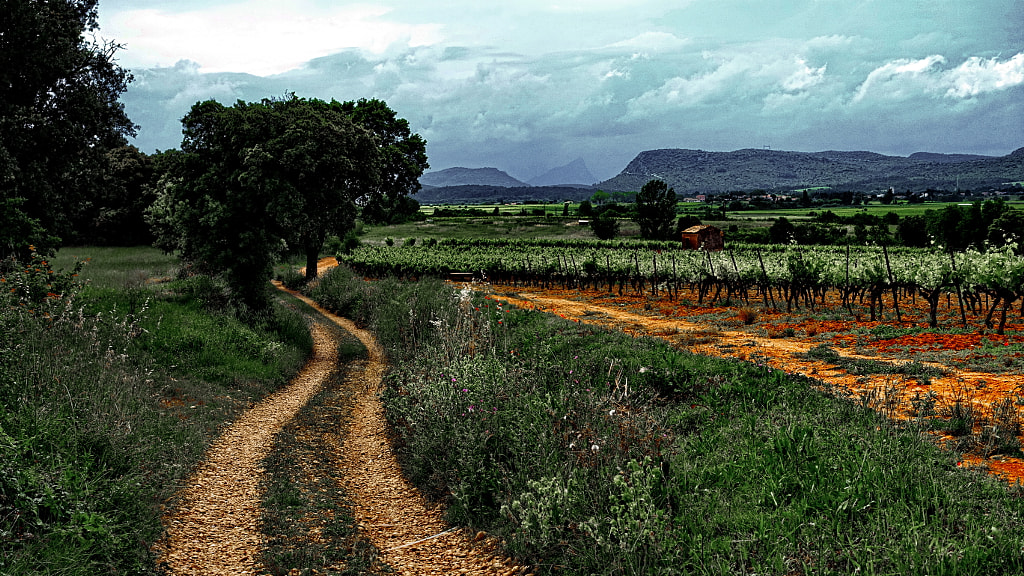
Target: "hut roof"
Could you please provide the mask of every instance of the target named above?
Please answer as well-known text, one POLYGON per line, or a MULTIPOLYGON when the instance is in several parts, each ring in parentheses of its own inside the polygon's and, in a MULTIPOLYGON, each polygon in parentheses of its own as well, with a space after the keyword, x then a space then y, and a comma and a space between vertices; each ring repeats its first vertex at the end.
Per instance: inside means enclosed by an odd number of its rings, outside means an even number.
POLYGON ((683 233, 686 234, 695 234, 707 229, 713 230, 717 230, 717 228, 713 226, 707 225, 695 225, 684 230, 683 233))

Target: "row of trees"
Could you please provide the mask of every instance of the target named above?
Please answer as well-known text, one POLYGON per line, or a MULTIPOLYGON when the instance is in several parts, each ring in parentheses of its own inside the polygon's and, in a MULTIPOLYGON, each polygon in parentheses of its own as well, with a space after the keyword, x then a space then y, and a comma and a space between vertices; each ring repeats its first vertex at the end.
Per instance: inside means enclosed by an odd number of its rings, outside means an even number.
POLYGON ((795 223, 783 217, 776 220, 770 227, 736 234, 734 239, 755 243, 817 245, 853 244, 862 245, 895 245, 915 248, 938 247, 951 252, 960 252, 970 249, 981 251, 1009 246, 1024 246, 1024 211, 1012 209, 1002 198, 964 205, 948 205, 940 209, 925 210, 923 214, 900 217, 893 211, 881 216, 862 213, 842 218, 827 210, 810 222, 795 223))
MULTIPOLYGON (((952 252, 960 252, 968 249, 983 250, 1008 246, 1024 246, 1024 211, 1012 209, 1002 198, 959 205, 948 205, 940 209, 927 210, 922 214, 901 217, 893 211, 881 216, 865 213, 842 217, 828 210, 818 215, 810 222, 795 223, 784 217, 778 218, 770 227, 741 230, 737 227, 730 227, 730 235, 734 241, 771 244, 826 245, 845 244, 918 247, 939 247, 952 252)), ((598 239, 606 240, 617 236, 620 218, 632 219, 639 225, 641 238, 649 240, 678 239, 683 229, 702 222, 699 218, 689 215, 676 219, 677 195, 661 180, 651 180, 637 193, 633 204, 606 203, 594 207, 590 203, 582 204, 580 213, 591 216, 591 226, 598 239)))

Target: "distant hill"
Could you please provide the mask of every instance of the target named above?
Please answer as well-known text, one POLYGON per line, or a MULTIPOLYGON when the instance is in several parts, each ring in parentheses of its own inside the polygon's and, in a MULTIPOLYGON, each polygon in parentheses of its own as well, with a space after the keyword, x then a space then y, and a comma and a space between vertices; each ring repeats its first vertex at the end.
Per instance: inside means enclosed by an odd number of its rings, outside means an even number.
POLYGON ((954 163, 970 161, 991 159, 992 157, 988 156, 963 154, 947 154, 923 152, 918 152, 910 155, 908 159, 920 161, 939 163, 954 163))
POLYGON ((438 187, 473 185, 508 187, 525 187, 529 185, 496 168, 480 168, 474 169, 468 168, 456 167, 438 171, 428 172, 422 175, 419 180, 420 185, 438 187))
POLYGON ((530 187, 517 187, 466 185, 465 186, 425 187, 413 196, 420 204, 478 204, 544 202, 582 201, 590 198, 595 191, 591 188, 557 187, 552 186, 530 187))
POLYGON ((528 181, 531 186, 556 186, 573 185, 590 186, 594 184, 597 180, 589 170, 581 157, 568 164, 560 167, 554 168, 543 174, 528 181))
POLYGON ((752 149, 723 152, 681 149, 643 151, 618 175, 595 186, 603 190, 637 191, 648 181, 655 178, 664 180, 681 195, 760 189, 771 190, 789 190, 819 186, 852 191, 867 191, 888 189, 921 191, 930 188, 972 190, 998 187, 1004 183, 1024 181, 1024 148, 1002 157, 917 153, 909 157, 890 156, 869 152, 830 151, 810 153, 752 149))

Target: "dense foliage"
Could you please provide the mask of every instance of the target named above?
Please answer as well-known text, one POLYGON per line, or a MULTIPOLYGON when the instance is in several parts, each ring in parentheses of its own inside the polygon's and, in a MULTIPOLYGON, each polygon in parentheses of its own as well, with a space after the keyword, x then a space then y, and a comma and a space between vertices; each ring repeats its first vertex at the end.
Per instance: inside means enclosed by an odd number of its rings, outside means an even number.
POLYGON ((171 163, 171 179, 165 182, 148 214, 157 235, 157 245, 165 250, 178 252, 184 260, 206 273, 223 274, 233 291, 233 298, 253 309, 266 308, 268 284, 274 262, 291 248, 307 257, 308 271, 315 275, 316 261, 328 234, 342 235, 355 224, 356 200, 364 190, 379 184, 379 151, 372 133, 352 120, 341 103, 291 97, 254 103, 240 102, 228 108, 215 101, 198 102, 183 119, 184 137, 181 154, 171 163))
POLYGON ((664 240, 672 237, 673 227, 676 217, 677 196, 674 190, 661 180, 651 180, 644 185, 636 196, 635 204, 636 220, 640 227, 641 238, 655 240, 664 240))
POLYGON ((375 136, 380 152, 380 177, 376 186, 363 191, 359 199, 362 220, 372 224, 384 224, 404 222, 418 213, 419 204, 408 196, 420 190, 419 178, 429 166, 426 153, 426 142, 420 135, 412 133, 407 120, 401 118, 381 100, 361 99, 355 102, 345 102, 342 106, 355 122, 367 129, 375 136))
POLYGON ((107 170, 109 151, 124 145, 124 137, 135 132, 118 99, 132 77, 116 64, 115 53, 120 47, 114 42, 98 42, 93 34, 98 28, 97 0, 3 0, 0 4, 0 114, 0 225, 0 248, 4 255, 28 256, 27 246, 32 243, 45 252, 55 247, 61 238, 74 241, 92 212, 88 210, 107 170))

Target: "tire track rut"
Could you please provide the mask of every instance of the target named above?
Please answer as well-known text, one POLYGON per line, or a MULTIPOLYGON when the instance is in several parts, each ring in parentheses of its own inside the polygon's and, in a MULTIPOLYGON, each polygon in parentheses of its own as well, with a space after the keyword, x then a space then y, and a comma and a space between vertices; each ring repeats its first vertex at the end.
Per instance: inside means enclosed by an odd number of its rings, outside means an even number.
MULTIPOLYGON (((356 387, 350 423, 340 434, 341 440, 325 457, 332 458, 342 473, 341 485, 354 505, 353 513, 361 532, 380 552, 379 559, 402 575, 429 575, 456 574, 506 576, 531 572, 499 552, 497 540, 482 533, 473 535, 445 524, 441 508, 430 504, 402 474, 387 436, 387 427, 379 396, 386 364, 382 350, 370 333, 331 313, 300 294, 285 290, 360 340, 368 350, 368 360, 354 363, 344 385, 356 387)), ((153 547, 159 565, 172 575, 251 575, 266 573, 259 560, 264 543, 260 531, 262 470, 259 464, 272 450, 275 435, 317 394, 337 367, 337 343, 326 327, 313 323, 314 351, 310 361, 288 386, 261 401, 225 430, 208 450, 204 460, 177 496, 177 504, 164 517, 165 537, 153 547)))

